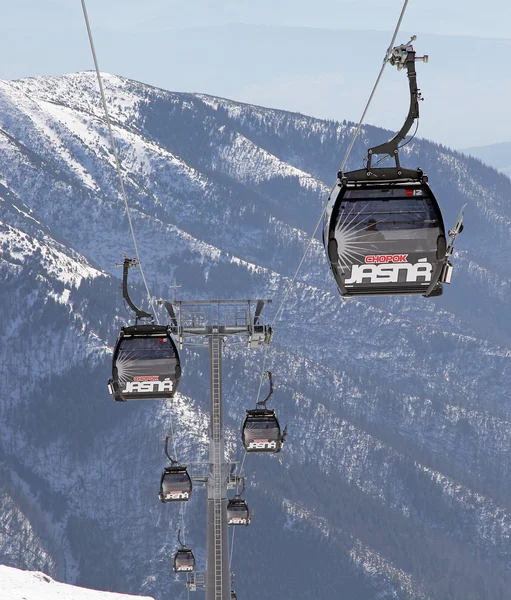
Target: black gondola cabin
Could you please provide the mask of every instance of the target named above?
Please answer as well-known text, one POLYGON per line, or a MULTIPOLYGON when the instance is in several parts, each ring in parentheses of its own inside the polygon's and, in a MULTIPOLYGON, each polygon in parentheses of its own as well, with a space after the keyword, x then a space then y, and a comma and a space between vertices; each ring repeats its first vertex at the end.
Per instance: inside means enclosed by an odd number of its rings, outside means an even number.
POLYGON ((425 176, 417 171, 418 178, 396 180, 360 181, 358 177, 367 178, 366 171, 356 171, 344 175, 335 187, 328 202, 325 218, 324 241, 330 265, 342 297, 365 295, 420 294, 427 296, 441 295, 442 291, 442 282, 446 282, 446 239, 444 225, 439 206, 425 176))
POLYGON ((229 500, 227 508, 227 521, 228 525, 237 526, 248 526, 251 520, 249 511, 248 506, 245 500, 241 498, 233 498, 229 500))
POLYGON ((165 468, 161 476, 160 489, 158 496, 161 502, 165 503, 170 502, 187 501, 191 498, 192 490, 192 481, 185 466, 171 466, 165 468))
POLYGON ((456 225, 449 233, 450 241, 447 243, 441 210, 422 170, 403 168, 400 163, 399 149, 408 142, 404 141, 413 124, 419 117, 419 102, 421 95, 417 85, 415 61, 428 61, 427 55, 418 58, 412 45, 415 35, 408 43, 393 47, 385 59, 399 70, 406 69, 409 85, 410 103, 406 120, 398 133, 390 140, 368 150, 365 169, 343 172, 348 153, 327 203, 323 235, 323 240, 330 265, 341 295, 345 297, 369 295, 418 294, 428 297, 442 295, 442 283, 450 283, 452 267, 449 261, 457 234, 462 231, 463 209, 456 225), (386 157, 390 157, 396 166, 380 168, 376 166, 386 157), (384 156, 373 164, 373 159, 379 155, 384 156))
POLYGON ((185 548, 180 548, 176 553, 174 557, 174 571, 179 573, 180 572, 190 572, 194 571, 195 567, 195 559, 192 550, 185 548))
POLYGON ((242 429, 242 442, 247 452, 280 452, 283 442, 280 426, 274 410, 270 409, 254 409, 252 410, 247 410, 242 429))
POLYGON ((150 325, 138 325, 122 328, 114 350, 112 368, 112 377, 109 382, 109 389, 116 401, 137 400, 159 398, 170 398, 176 393, 181 373, 180 363, 178 351, 167 326, 150 325))

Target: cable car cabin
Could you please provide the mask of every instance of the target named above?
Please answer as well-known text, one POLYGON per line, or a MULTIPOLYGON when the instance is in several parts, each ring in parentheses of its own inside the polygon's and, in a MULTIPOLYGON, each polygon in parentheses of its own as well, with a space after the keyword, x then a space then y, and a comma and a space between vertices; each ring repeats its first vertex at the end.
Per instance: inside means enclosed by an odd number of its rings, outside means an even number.
POLYGON ((227 521, 228 525, 238 526, 248 526, 251 520, 248 507, 246 501, 240 498, 233 498, 229 500, 227 507, 227 521))
POLYGON ((176 553, 174 557, 174 568, 173 566, 175 572, 190 572, 194 571, 195 567, 195 559, 192 550, 185 548, 180 548, 176 553))
POLYGON ((181 372, 179 356, 177 349, 167 326, 153 325, 136 325, 122 328, 114 350, 112 368, 112 377, 109 381, 109 389, 116 401, 122 401, 172 397, 177 389, 181 372))
POLYGON ((160 489, 158 496, 161 502, 165 503, 169 502, 186 501, 190 499, 192 492, 192 482, 185 466, 171 466, 165 468, 161 476, 160 489))
POLYGON ((368 174, 363 170, 344 174, 335 187, 328 202, 324 227, 323 238, 329 262, 342 297, 367 295, 418 294, 426 296, 437 296, 442 294, 442 283, 450 280, 445 274, 447 266, 445 231, 441 211, 425 175, 420 171, 407 170, 418 177, 389 180, 382 179, 362 181, 368 174))
POLYGON ((247 452, 280 452, 283 443, 283 439, 277 417, 273 409, 254 409, 252 410, 247 410, 245 419, 242 429, 242 442, 247 452))

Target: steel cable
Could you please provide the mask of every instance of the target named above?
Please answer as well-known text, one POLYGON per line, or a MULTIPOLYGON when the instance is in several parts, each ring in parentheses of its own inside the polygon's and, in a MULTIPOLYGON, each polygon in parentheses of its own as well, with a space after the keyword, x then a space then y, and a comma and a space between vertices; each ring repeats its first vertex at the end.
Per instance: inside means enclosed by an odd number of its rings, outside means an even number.
POLYGON ((116 170, 120 181, 121 193, 125 208, 136 256, 147 295, 150 304, 154 314, 156 314, 156 308, 152 296, 151 296, 141 261, 128 203, 116 145, 105 95, 104 88, 94 43, 85 0, 81 0, 82 7, 90 45, 99 88, 101 100, 104 112, 113 153, 116 170))
MULTIPOLYGON (((386 51, 381 68, 363 112, 347 150, 339 171, 344 170, 366 115, 381 79, 400 28, 409 0, 404 0, 402 8, 390 43, 386 51)), ((321 214, 311 235, 305 250, 292 279, 287 287, 282 300, 272 320, 270 325, 272 329, 279 316, 281 311, 294 284, 309 251, 326 211, 330 194, 323 206, 321 214)), ((257 399, 259 401, 266 365, 268 346, 265 349, 257 399)), ((247 454, 245 451, 240 470, 240 476, 242 475, 244 463, 247 454)), ((270 370, 272 369, 275 358, 271 360, 270 370)), ((232 559, 232 552, 233 548, 231 548, 231 561, 232 559)))
POLYGON ((234 549, 234 543, 235 533, 236 527, 232 527, 231 546, 229 562, 229 572, 231 573, 232 566, 232 562, 234 549))
MULTIPOLYGON (((106 120, 116 168, 120 181, 121 191, 135 251, 148 299, 155 314, 156 312, 153 299, 150 293, 140 257, 132 221, 116 146, 104 90, 87 11, 85 0, 81 1, 99 87, 101 99, 106 120)), ((379 73, 340 168, 343 172, 348 160, 382 76, 403 19, 409 0, 405 0, 390 44, 387 50, 379 73)), ((285 291, 284 296, 271 323, 272 328, 277 320, 302 267, 324 216, 328 203, 328 198, 324 205, 319 219, 311 235, 303 255, 293 276, 285 291)), ((263 365, 257 398, 259 400, 266 363, 268 347, 266 347, 263 360, 263 365)), ((233 528, 229 566, 231 570, 234 548, 234 528, 233 528)), ((174 436, 172 416, 171 419, 171 429, 175 455, 177 460, 176 446, 174 436)), ((245 451, 240 470, 240 477, 242 474, 246 455, 245 451)), ((181 510, 181 520, 184 534, 184 510, 181 510)))
MULTIPOLYGON (((119 159, 107 103, 102 79, 94 43, 85 0, 81 0, 82 7, 89 40, 94 64, 103 108, 116 168, 119 179, 121 189, 121 193, 124 204, 135 251, 137 260, 149 302, 155 315, 157 311, 144 272, 133 225, 119 159)), ((171 432, 174 456, 176 461, 178 461, 176 441, 175 438, 172 411, 170 417, 171 432)), ((181 527, 183 535, 183 542, 186 543, 185 538, 185 532, 186 528, 185 521, 185 505, 180 508, 181 523, 181 527)))
MULTIPOLYGON (((345 167, 359 133, 364 120, 382 76, 387 63, 404 16, 409 0, 405 0, 390 44, 385 54, 381 68, 368 100, 344 158, 339 171, 343 171, 345 167)), ((313 242, 318 229, 324 217, 328 204, 329 196, 324 204, 319 220, 318 220, 294 275, 285 292, 284 296, 270 325, 273 327, 294 284, 303 264, 313 242)))
MULTIPOLYGON (((172 440, 174 460, 179 463, 177 452, 177 448, 175 436, 174 431, 173 416, 172 411, 169 411, 170 415, 171 438, 172 440)), ((180 510, 181 524, 181 528, 183 532, 183 541, 185 544, 185 531, 186 527, 185 522, 185 507, 186 503, 182 503, 180 510)))

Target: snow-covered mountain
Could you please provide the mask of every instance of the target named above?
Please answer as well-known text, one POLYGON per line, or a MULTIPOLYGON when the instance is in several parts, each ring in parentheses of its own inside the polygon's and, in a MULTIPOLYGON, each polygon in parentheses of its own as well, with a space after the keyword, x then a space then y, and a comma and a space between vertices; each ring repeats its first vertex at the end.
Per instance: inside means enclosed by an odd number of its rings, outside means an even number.
MULTIPOLYGON (((415 140, 404 148, 403 162, 426 170, 449 227, 463 203, 468 202, 465 231, 458 241, 453 282, 441 298, 383 298, 340 301, 319 239, 315 241, 277 322, 267 362, 275 374, 275 405, 283 423, 289 422, 288 443, 278 456, 248 456, 244 465, 249 479, 247 498, 256 515, 251 526, 236 534, 233 564, 239 598, 259 596, 406 599, 505 599, 511 587, 510 400, 511 369, 510 272, 511 180, 471 159, 424 140, 415 140)), ((115 405, 106 390, 111 348, 119 326, 128 319, 122 305, 116 261, 133 249, 93 72, 0 82, 0 222, 2 295, 0 441, 3 469, 0 506, 0 559, 4 564, 43 570, 70 583, 162 597, 185 598, 184 586, 170 569, 180 510, 156 501, 165 434, 174 428, 181 461, 205 460, 209 382, 207 352, 184 350, 180 393, 173 402, 115 405)), ((105 73, 105 87, 138 242, 152 294, 172 298, 174 282, 181 284, 180 297, 272 297, 274 315, 317 221, 355 126, 195 94, 171 93, 105 73)), ((245 410, 256 402, 263 353, 231 347, 223 360, 229 458, 240 459, 239 429, 245 410)), ((198 490, 186 507, 187 540, 204 569, 205 496, 198 490)), ((390 133, 366 126, 355 145, 348 168, 359 167, 366 145, 382 142, 390 133)), ((142 287, 134 295, 142 303, 142 287)))

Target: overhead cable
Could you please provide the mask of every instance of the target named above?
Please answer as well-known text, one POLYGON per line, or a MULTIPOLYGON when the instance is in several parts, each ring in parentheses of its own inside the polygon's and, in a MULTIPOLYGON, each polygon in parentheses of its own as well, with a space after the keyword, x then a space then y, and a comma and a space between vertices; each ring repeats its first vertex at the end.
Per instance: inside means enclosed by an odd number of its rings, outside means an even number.
MULTIPOLYGON (((369 107, 374 96, 393 47, 403 19, 409 0, 405 0, 390 44, 386 51, 381 68, 354 134, 340 168, 340 171, 343 171, 345 167, 359 133, 369 107)), ((293 286, 309 251, 326 211, 328 203, 328 198, 324 204, 319 220, 318 220, 294 275, 287 287, 283 298, 271 323, 272 328, 276 321, 293 286)))
POLYGON ((154 314, 156 314, 156 310, 153 299, 150 293, 140 257, 136 238, 131 217, 130 209, 128 203, 125 187, 112 128, 111 121, 105 96, 103 83, 93 39, 92 33, 85 0, 81 0, 82 7, 90 45, 96 73, 101 99, 106 121, 117 173, 119 177, 122 198, 124 203, 137 260, 145 287, 148 299, 154 314))

